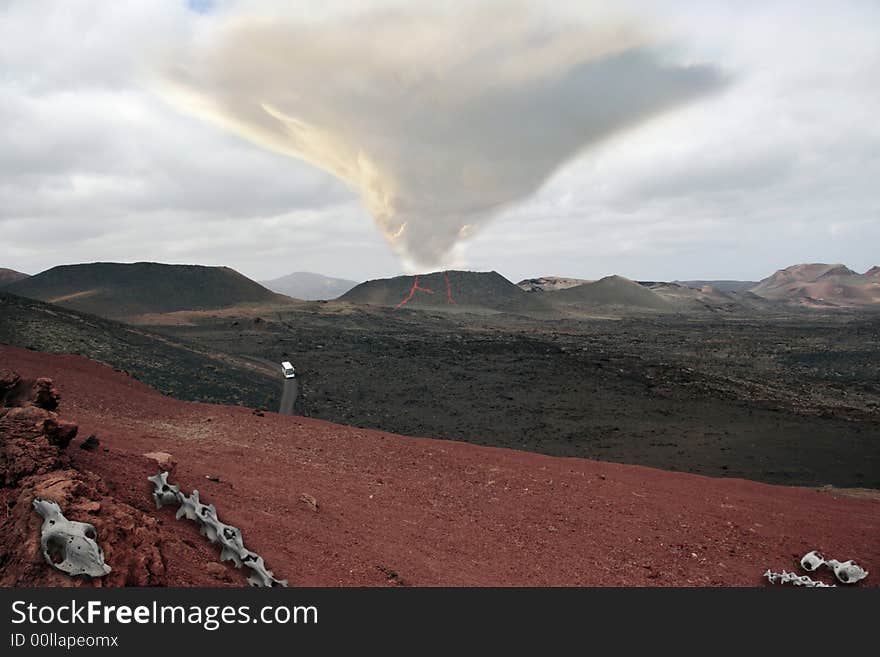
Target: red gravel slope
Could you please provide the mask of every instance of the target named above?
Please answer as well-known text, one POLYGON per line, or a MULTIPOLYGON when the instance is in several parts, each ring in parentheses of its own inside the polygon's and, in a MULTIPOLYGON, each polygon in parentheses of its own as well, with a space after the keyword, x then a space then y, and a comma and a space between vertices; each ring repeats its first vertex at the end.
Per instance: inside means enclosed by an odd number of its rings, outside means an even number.
POLYGON ((0 364, 27 377, 50 376, 61 393, 61 416, 79 424, 79 436, 69 449, 75 465, 101 475, 115 496, 161 520, 162 551, 168 585, 241 585, 245 577, 231 567, 215 568, 216 550, 197 534, 194 523, 174 520, 173 509, 153 510, 147 476, 155 471, 143 452, 170 452, 178 466, 172 478, 186 492, 197 487, 204 502, 215 504, 221 519, 242 529, 247 547, 263 556, 269 568, 292 585, 761 585, 765 568, 796 570, 799 557, 813 548, 839 560, 854 559, 872 573, 863 584, 880 583, 880 501, 855 499, 802 489, 660 471, 641 467, 553 457, 446 441, 399 436, 304 418, 253 414, 250 409, 183 402, 165 397, 143 384, 83 357, 50 355, 0 345, 0 364), (89 434, 98 434, 102 447, 92 452, 75 448, 89 434), (318 500, 317 513, 299 498, 304 492, 318 500))

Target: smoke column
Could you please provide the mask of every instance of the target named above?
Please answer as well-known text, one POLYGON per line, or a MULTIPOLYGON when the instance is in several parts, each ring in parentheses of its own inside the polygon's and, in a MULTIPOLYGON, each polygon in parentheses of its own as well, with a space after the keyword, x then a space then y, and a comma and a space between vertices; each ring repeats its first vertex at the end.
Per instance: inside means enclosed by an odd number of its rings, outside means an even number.
POLYGON ((561 166, 596 141, 721 86, 723 79, 713 67, 677 65, 666 61, 635 20, 597 18, 579 23, 552 19, 522 6, 495 7, 454 14, 417 10, 377 10, 360 16, 305 22, 283 17, 251 15, 226 18, 199 42, 172 54, 163 70, 163 92, 176 104, 268 149, 302 159, 337 176, 358 191, 380 230, 407 266, 437 267, 447 264, 456 242, 474 233, 502 209, 531 195, 561 166))

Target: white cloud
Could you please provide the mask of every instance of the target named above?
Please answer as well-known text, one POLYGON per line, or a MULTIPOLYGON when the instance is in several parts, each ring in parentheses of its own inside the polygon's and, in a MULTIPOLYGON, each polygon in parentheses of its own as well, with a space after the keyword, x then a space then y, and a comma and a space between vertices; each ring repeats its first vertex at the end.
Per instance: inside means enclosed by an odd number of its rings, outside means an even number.
MULTIPOLYGON (((660 36, 672 62, 712 61, 734 75, 724 91, 597 143, 541 185, 542 173, 490 224, 486 224, 452 254, 474 268, 496 269, 513 279, 547 272, 591 277, 617 272, 639 278, 758 277, 799 260, 843 261, 859 270, 874 264, 880 236, 880 154, 880 8, 873 2, 671 2, 662 9, 648 0, 630 0, 646 32, 660 36)), ((205 15, 189 10, 186 2, 14 0, 0 4, 0 216, 1 265, 32 272, 63 262, 148 259, 230 265, 261 279, 305 268, 353 278, 393 274, 401 269, 354 194, 333 177, 295 159, 271 153, 172 108, 152 92, 147 74, 163 52, 192 43, 209 43, 216 23, 266 7, 261 1, 223 0, 205 15)), ((334 15, 356 15, 376 3, 302 3, 300 15, 316 24, 334 15)), ((466 195, 453 195, 447 182, 434 189, 458 213, 473 200, 466 195)), ((395 176, 424 175, 424 169, 405 170, 410 151, 392 165, 395 176)), ((472 130, 485 125, 469 110, 451 117, 472 130)), ((445 3, 445 13, 455 16, 472 3, 445 3)), ((564 11, 583 20, 581 2, 570 2, 564 11)), ((497 151, 479 166, 495 176, 495 156, 497 151)), ((365 56, 366 63, 341 68, 349 74, 379 60, 365 56)), ((537 167, 550 173, 558 159, 537 167)), ((496 134, 509 134, 510 125, 501 123, 496 134)), ((415 194, 430 199, 431 185, 415 194)), ((276 2, 270 6, 279 11, 290 3, 276 2)))
POLYGON ((505 5, 458 11, 455 15, 424 9, 377 9, 352 19, 312 22, 270 14, 236 16, 192 47, 174 51, 165 73, 170 96, 187 109, 266 148, 311 162, 356 188, 391 246, 404 258, 422 267, 446 265, 451 251, 462 236, 475 234, 498 210, 531 196, 555 171, 584 148, 660 112, 718 88, 723 78, 712 67, 673 65, 654 47, 639 21, 596 14, 587 19, 566 22, 515 6, 505 5))
POLYGON ((502 262, 518 276, 550 270, 589 278, 617 271, 638 278, 761 277, 789 263, 808 261, 843 261, 862 271, 877 259, 875 244, 880 243, 880 198, 875 191, 880 168, 880 98, 880 12, 874 3, 776 3, 728 7, 715 3, 686 4, 671 13, 666 24, 671 33, 690 35, 693 52, 710 53, 733 71, 733 82, 724 92, 624 134, 591 151, 556 176, 537 196, 503 217, 467 246, 468 257, 478 263, 502 262), (529 245, 541 242, 545 222, 559 227, 554 237, 566 245, 554 262, 549 252, 528 270, 518 263, 527 261, 529 245), (565 197, 564 211, 553 203, 565 197), (622 244, 640 246, 635 251, 622 248, 622 244))

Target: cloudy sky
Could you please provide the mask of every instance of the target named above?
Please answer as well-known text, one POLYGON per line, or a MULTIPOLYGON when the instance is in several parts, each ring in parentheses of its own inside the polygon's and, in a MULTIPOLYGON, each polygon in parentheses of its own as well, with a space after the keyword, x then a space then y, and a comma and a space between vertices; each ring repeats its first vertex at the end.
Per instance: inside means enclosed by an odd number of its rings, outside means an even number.
POLYGON ((514 280, 548 273, 589 278, 616 273, 639 279, 760 278, 783 266, 806 261, 843 262, 861 272, 880 261, 880 4, 871 0, 726 2, 629 0, 612 13, 600 3, 555 3, 552 16, 538 4, 407 3, 405 10, 385 2, 260 2, 248 0, 65 0, 0 0, 0 266, 35 273, 58 263, 153 260, 229 266, 260 280, 303 269, 358 280, 439 265, 496 270, 514 280))

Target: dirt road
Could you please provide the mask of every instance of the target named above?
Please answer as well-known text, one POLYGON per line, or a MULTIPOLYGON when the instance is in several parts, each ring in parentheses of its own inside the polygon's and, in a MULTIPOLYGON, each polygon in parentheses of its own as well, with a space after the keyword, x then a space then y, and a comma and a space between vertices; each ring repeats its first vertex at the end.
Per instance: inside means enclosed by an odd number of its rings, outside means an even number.
POLYGON ((282 392, 279 410, 279 414, 284 415, 294 415, 294 406, 298 393, 298 381, 294 378, 289 379, 285 378, 282 384, 282 392))

